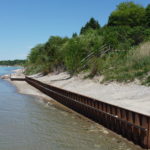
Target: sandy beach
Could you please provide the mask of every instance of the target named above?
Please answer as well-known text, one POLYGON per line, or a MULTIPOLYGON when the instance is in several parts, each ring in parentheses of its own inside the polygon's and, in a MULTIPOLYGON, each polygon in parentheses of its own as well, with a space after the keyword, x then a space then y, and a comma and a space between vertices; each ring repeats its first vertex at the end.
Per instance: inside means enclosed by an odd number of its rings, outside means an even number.
MULTIPOLYGON (((92 97, 105 102, 122 107, 123 107, 130 110, 145 114, 150 115, 150 108, 149 110, 150 102, 150 87, 143 86, 136 83, 127 83, 129 84, 117 83, 113 82, 108 84, 102 84, 98 81, 100 81, 100 77, 96 77, 93 79, 83 79, 83 75, 80 75, 69 78, 71 76, 65 72, 57 74, 52 73, 48 75, 44 76, 34 75, 30 76, 32 77, 47 84, 48 84, 68 90, 74 92, 82 94, 87 96, 92 97)), ((20 93, 34 95, 42 97, 50 100, 51 98, 47 96, 25 82, 21 81, 13 81, 12 83, 15 85, 20 93)), ((23 77, 23 76, 20 70, 16 71, 15 72, 12 76, 23 77)))

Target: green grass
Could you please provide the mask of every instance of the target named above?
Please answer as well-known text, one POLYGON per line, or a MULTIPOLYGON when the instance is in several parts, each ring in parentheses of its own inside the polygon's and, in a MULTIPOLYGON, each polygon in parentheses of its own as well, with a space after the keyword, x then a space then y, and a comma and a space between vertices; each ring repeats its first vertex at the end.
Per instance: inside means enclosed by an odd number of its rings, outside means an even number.
POLYGON ((140 79, 143 84, 149 83, 149 76, 146 80, 145 78, 149 72, 150 70, 150 50, 149 48, 150 42, 149 42, 142 44, 138 47, 129 51, 126 55, 122 56, 116 53, 104 59, 103 62, 99 63, 99 72, 105 76, 103 82, 108 81, 109 81, 128 82, 133 81, 136 79, 140 79), (144 79, 145 81, 145 82, 143 81, 144 79))

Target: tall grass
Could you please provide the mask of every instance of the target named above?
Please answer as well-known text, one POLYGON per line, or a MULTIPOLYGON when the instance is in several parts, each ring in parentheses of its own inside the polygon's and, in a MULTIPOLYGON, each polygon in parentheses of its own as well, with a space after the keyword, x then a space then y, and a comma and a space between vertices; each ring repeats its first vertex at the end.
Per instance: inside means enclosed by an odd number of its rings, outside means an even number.
MULTIPOLYGON (((114 80, 122 82, 133 81, 135 80, 135 78, 139 79, 145 84, 147 83, 149 78, 148 74, 150 70, 150 50, 149 45, 150 47, 150 42, 145 42, 139 46, 130 50, 126 55, 115 54, 115 53, 108 56, 103 62, 103 66, 108 66, 102 69, 104 70, 102 70, 104 77, 105 75, 104 81, 110 81, 114 80)), ((101 67, 101 64, 100 65, 101 67)))

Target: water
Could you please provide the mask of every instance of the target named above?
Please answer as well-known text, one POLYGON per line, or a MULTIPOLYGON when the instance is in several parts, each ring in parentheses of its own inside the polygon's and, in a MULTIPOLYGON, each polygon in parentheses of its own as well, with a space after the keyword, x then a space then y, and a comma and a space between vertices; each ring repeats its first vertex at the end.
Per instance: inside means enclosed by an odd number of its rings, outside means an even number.
POLYGON ((0 65, 0 75, 3 75, 12 73, 12 71, 18 69, 22 67, 8 67, 10 66, 6 67, 1 67, 0 65))
MULTIPOLYGON (((94 123, 75 114, 65 110, 62 108, 50 103, 46 103, 38 98, 30 96, 18 94, 14 86, 7 82, 0 79, 0 150, 139 150, 139 148, 117 136, 109 132, 105 129, 94 123)), ((13 68, 11 67, 7 68, 3 67, 0 67, 0 74, 9 73, 13 68)))

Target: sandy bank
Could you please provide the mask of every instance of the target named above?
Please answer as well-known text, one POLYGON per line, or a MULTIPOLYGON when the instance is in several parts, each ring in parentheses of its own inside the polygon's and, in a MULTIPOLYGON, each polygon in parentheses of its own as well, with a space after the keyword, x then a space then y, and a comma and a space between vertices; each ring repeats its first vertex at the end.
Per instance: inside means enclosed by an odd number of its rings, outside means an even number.
MULTIPOLYGON (((47 100, 52 100, 50 97, 44 94, 37 89, 27 83, 28 82, 22 81, 12 81, 10 80, 10 76, 8 75, 5 75, 0 77, 5 79, 15 86, 16 86, 18 92, 22 94, 25 94, 37 96, 43 98, 47 100), (8 76, 8 78, 6 77, 8 76)), ((11 75, 12 78, 25 78, 25 77, 24 73, 23 75, 24 69, 17 69, 16 71, 15 69, 11 75)))
POLYGON ((97 77, 93 80, 87 79, 83 79, 83 76, 76 76, 69 79, 66 79, 70 76, 69 75, 65 73, 62 73, 58 74, 50 74, 46 76, 42 77, 36 79, 46 83, 49 84, 65 89, 75 92, 92 97, 105 102, 126 108, 131 110, 150 115, 150 87, 142 86, 135 83, 122 84, 113 82, 106 85, 104 84, 100 84, 99 79, 99 77, 97 77))
MULTIPOLYGON (((87 79, 83 79, 83 76, 81 75, 70 78, 68 74, 64 72, 65 73, 55 74, 53 73, 46 76, 40 77, 36 76, 38 75, 32 76, 32 77, 47 84, 49 84, 68 90, 79 93, 84 95, 89 96, 108 103, 126 108, 131 110, 150 115, 150 107, 149 109, 150 103, 150 87, 147 87, 139 85, 135 83, 124 84, 116 83, 110 83, 106 85, 102 84, 100 84, 99 79, 99 77, 97 77, 93 80, 87 79)), ((34 95, 41 96, 46 96, 47 99, 49 97, 44 94, 43 94, 36 89, 32 87, 26 83, 25 82, 13 81, 13 85, 14 83, 18 88, 21 93, 34 95)))

